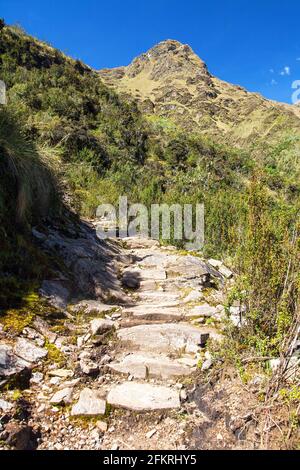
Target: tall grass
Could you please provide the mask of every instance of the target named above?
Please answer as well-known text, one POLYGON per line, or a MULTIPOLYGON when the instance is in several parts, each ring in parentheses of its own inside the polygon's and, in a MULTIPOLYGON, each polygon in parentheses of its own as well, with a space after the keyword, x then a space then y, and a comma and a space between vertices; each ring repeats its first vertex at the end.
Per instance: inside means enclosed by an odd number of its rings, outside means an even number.
POLYGON ((38 217, 44 217, 57 201, 58 197, 58 191, 56 175, 58 159, 57 151, 44 147, 38 148, 25 137, 13 111, 7 108, 2 108, 0 111, 0 178, 1 182, 0 195, 0 218, 4 215, 18 223, 24 223, 38 217))

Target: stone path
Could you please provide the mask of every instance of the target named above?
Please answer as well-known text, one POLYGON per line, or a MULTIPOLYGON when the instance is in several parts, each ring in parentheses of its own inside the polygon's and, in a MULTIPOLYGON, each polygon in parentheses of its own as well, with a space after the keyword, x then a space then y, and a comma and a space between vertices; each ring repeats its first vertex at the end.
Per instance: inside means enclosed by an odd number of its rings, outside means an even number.
POLYGON ((107 398, 110 405, 132 410, 146 410, 176 408, 180 407, 180 391, 168 383, 169 379, 186 377, 193 374, 202 356, 201 352, 209 337, 217 339, 221 336, 212 328, 205 326, 193 326, 189 320, 212 317, 218 311, 203 301, 203 305, 194 305, 202 298, 204 286, 209 284, 211 274, 209 266, 196 257, 177 255, 161 248, 156 242, 134 238, 125 240, 125 246, 136 263, 123 271, 123 284, 136 278, 144 288, 135 290, 135 300, 131 306, 123 309, 122 318, 127 317, 134 320, 142 320, 142 324, 120 329, 116 332, 122 350, 109 365, 110 370, 124 377, 124 383, 111 389, 107 398), (186 283, 193 285, 187 290, 180 286, 186 283), (129 377, 137 382, 125 381, 129 377))
MULTIPOLYGON (((59 328, 39 316, 16 338, 0 330, 0 384, 19 375, 25 389, 24 395, 30 405, 31 417, 26 419, 31 428, 26 435, 31 436, 37 426, 41 435, 37 442, 38 449, 110 449, 116 441, 120 447, 138 449, 147 448, 147 440, 154 442, 157 436, 156 448, 178 448, 182 435, 178 420, 182 413, 188 413, 190 421, 197 420, 196 405, 188 396, 186 384, 195 382, 195 375, 200 368, 208 369, 212 362, 206 347, 209 339, 221 340, 219 326, 224 314, 222 285, 225 278, 219 272, 220 265, 206 263, 198 257, 178 252, 172 247, 160 247, 157 241, 138 238, 128 238, 121 242, 111 241, 106 245, 95 238, 88 226, 82 226, 79 238, 68 238, 52 230, 48 237, 40 238, 47 250, 55 248, 69 269, 74 267, 71 281, 59 272, 56 279, 44 283, 45 297, 60 309, 65 319, 59 328), (75 420, 92 417, 99 420, 96 425, 92 421, 88 428, 82 428, 75 420), (124 435, 133 436, 133 429, 128 429, 133 422, 137 441, 130 444, 124 443, 124 435), (63 365, 56 365, 53 361, 53 347, 63 359, 63 365), (158 426, 157 413, 167 417, 158 426), (172 429, 178 440, 170 441, 169 434, 172 429), (75 286, 73 281, 80 277, 80 285, 75 286), (72 301, 72 297, 79 291, 81 295, 72 301)), ((0 411, 12 409, 11 417, 18 406, 11 401, 11 392, 7 392, 0 404, 0 411)), ((5 429, 2 436, 0 419, 0 439, 11 442, 11 433, 18 435, 18 425, 12 421, 10 435, 5 429)), ((26 432, 22 421, 21 433, 26 432)), ((29 446, 35 447, 31 438, 29 446)), ((18 447, 25 447, 23 440, 18 447)))

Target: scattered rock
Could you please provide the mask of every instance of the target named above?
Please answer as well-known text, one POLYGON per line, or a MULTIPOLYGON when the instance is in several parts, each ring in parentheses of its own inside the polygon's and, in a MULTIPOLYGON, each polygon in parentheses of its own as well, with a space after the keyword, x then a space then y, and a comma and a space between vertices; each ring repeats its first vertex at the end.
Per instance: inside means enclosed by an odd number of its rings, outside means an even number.
POLYGON ((98 429, 101 433, 105 433, 107 431, 108 427, 107 423, 104 421, 98 421, 96 424, 96 425, 98 429))
POLYGON ((22 333, 27 339, 31 340, 35 341, 34 342, 37 346, 42 347, 45 345, 45 341, 44 337, 35 330, 32 328, 26 327, 22 332, 22 333))
POLYGON ((95 376, 99 371, 99 367, 96 363, 91 360, 87 358, 82 358, 84 359, 81 359, 79 364, 80 366, 80 368, 83 374, 91 376, 95 376))
POLYGON ((43 380, 44 376, 41 372, 34 372, 32 375, 31 380, 30 378, 30 383, 36 384, 40 384, 43 380))
POLYGON ((222 264, 219 268, 219 273, 224 277, 227 279, 231 279, 233 276, 233 272, 225 266, 223 265, 222 264))
POLYGON ((114 324, 112 321, 104 319, 95 319, 90 322, 91 327, 91 332, 93 336, 95 335, 102 334, 106 333, 110 331, 114 328, 114 324))
POLYGON ((33 322, 33 325, 36 330, 42 335, 48 339, 49 343, 53 344, 56 340, 57 338, 57 334, 51 331, 47 322, 41 318, 40 317, 36 317, 33 322))
POLYGON ((100 361, 100 365, 105 365, 109 364, 112 360, 112 358, 107 354, 106 354, 102 357, 101 357, 100 361))
POLYGON ((13 447, 17 450, 29 450, 31 447, 31 440, 33 433, 33 431, 31 427, 25 424, 20 424, 13 422, 11 422, 6 425, 5 432, 7 436, 5 440, 7 444, 13 447))
POLYGON ((120 448, 119 444, 115 443, 111 446, 111 450, 114 451, 115 451, 119 450, 119 446, 120 448))
POLYGON ((205 356, 206 360, 203 363, 201 369, 203 371, 209 370, 212 367, 213 363, 212 357, 210 353, 207 351, 205 352, 205 356))
POLYGON ((64 404, 66 405, 71 403, 72 401, 73 388, 65 388, 61 390, 60 390, 53 395, 50 401, 51 404, 58 405, 64 404))
POLYGON ((14 405, 2 399, 0 399, 0 410, 2 410, 4 412, 9 412, 14 406, 14 405))
POLYGON ((18 338, 18 339, 14 347, 14 353, 18 356, 27 361, 33 363, 35 363, 45 358, 48 354, 48 353, 47 349, 38 347, 32 342, 23 338, 18 338))
POLYGON ((148 439, 150 439, 157 433, 157 429, 154 429, 150 431, 146 434, 146 438, 148 439))
POLYGON ((223 261, 213 259, 209 259, 208 262, 209 264, 215 268, 217 268, 217 269, 221 267, 223 263, 221 262, 223 261))
POLYGON ((200 301, 203 297, 203 293, 199 290, 192 290, 184 299, 184 303, 190 303, 200 301))
POLYGON ((54 369, 49 371, 49 375, 51 376, 63 378, 73 377, 74 376, 74 372, 72 370, 62 369, 54 369))
POLYGON ((139 276, 135 275, 132 273, 128 271, 126 271, 123 273, 122 280, 122 284, 125 288, 134 289, 138 289, 140 285, 140 280, 139 276))
POLYGON ((106 404, 105 400, 101 399, 96 391, 86 388, 80 393, 79 401, 72 407, 71 414, 73 416, 90 416, 105 415, 106 411, 106 404))
POLYGON ((31 364, 23 359, 19 357, 14 354, 13 349, 10 345, 4 344, 0 344, 0 379, 9 380, 13 378, 22 386, 28 385, 31 375, 31 364))

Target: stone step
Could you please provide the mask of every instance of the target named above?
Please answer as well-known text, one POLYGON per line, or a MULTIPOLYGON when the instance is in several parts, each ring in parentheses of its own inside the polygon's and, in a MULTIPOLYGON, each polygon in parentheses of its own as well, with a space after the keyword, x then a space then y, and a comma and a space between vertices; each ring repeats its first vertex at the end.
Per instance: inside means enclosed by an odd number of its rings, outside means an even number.
POLYGON ((180 295, 178 294, 168 292, 152 290, 150 291, 145 291, 140 293, 139 296, 139 303, 144 302, 153 302, 158 301, 178 303, 180 300, 180 295))
POLYGON ((176 409, 180 408, 180 397, 179 392, 168 387, 154 385, 143 383, 143 384, 131 382, 125 382, 124 384, 118 385, 110 390, 107 397, 107 401, 112 407, 122 408, 134 411, 150 411, 161 410, 176 409))
POLYGON ((178 357, 184 352, 194 354, 198 352, 200 346, 202 334, 209 334, 213 337, 217 338, 218 336, 213 329, 205 327, 194 327, 188 324, 183 323, 173 324, 164 323, 160 324, 141 325, 129 328, 121 329, 117 332, 117 335, 120 340, 131 343, 134 346, 144 351, 152 351, 158 353, 164 353, 168 354, 173 353, 177 353, 178 357))
POLYGON ((122 239, 122 241, 126 246, 126 248, 134 250, 149 248, 151 249, 160 247, 159 246, 159 241, 148 238, 136 237, 127 237, 122 239))
POLYGON ((184 318, 185 312, 177 306, 173 304, 158 305, 146 304, 138 305, 124 310, 123 314, 137 318, 147 320, 162 320, 166 321, 179 320, 184 318))
POLYGON ((199 305, 194 307, 189 311, 188 316, 189 318, 206 317, 211 317, 219 313, 216 307, 211 306, 208 304, 202 304, 204 305, 199 305))
POLYGON ((111 363, 107 366, 113 371, 122 374, 130 375, 135 378, 143 379, 152 378, 169 379, 169 378, 186 376, 191 374, 192 370, 191 368, 167 357, 167 356, 136 353, 132 353, 124 357, 117 362, 111 363))
POLYGON ((165 270, 160 268, 156 269, 143 269, 136 267, 131 267, 126 269, 125 269, 123 273, 123 277, 130 277, 139 281, 140 282, 149 280, 152 281, 161 281, 166 280, 167 276, 165 270))

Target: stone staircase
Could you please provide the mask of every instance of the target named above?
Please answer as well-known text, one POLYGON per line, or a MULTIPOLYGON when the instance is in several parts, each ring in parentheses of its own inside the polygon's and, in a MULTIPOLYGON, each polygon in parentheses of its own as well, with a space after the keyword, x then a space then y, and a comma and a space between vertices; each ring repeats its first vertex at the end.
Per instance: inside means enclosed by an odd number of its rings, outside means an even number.
POLYGON ((108 366, 111 373, 119 374, 123 381, 110 389, 106 401, 114 407, 131 410, 148 411, 180 408, 182 399, 186 399, 176 386, 176 380, 193 374, 202 356, 202 351, 209 337, 217 339, 221 336, 214 328, 192 324, 203 318, 218 315, 218 309, 205 302, 203 293, 204 285, 209 285, 211 277, 210 267, 198 258, 193 256, 176 254, 171 250, 161 248, 156 241, 131 238, 124 240, 126 249, 134 260, 134 264, 124 269, 122 281, 125 287, 135 285, 132 306, 123 308, 121 326, 117 333, 121 351, 108 366), (123 323, 133 322, 134 326, 122 327, 123 323))

